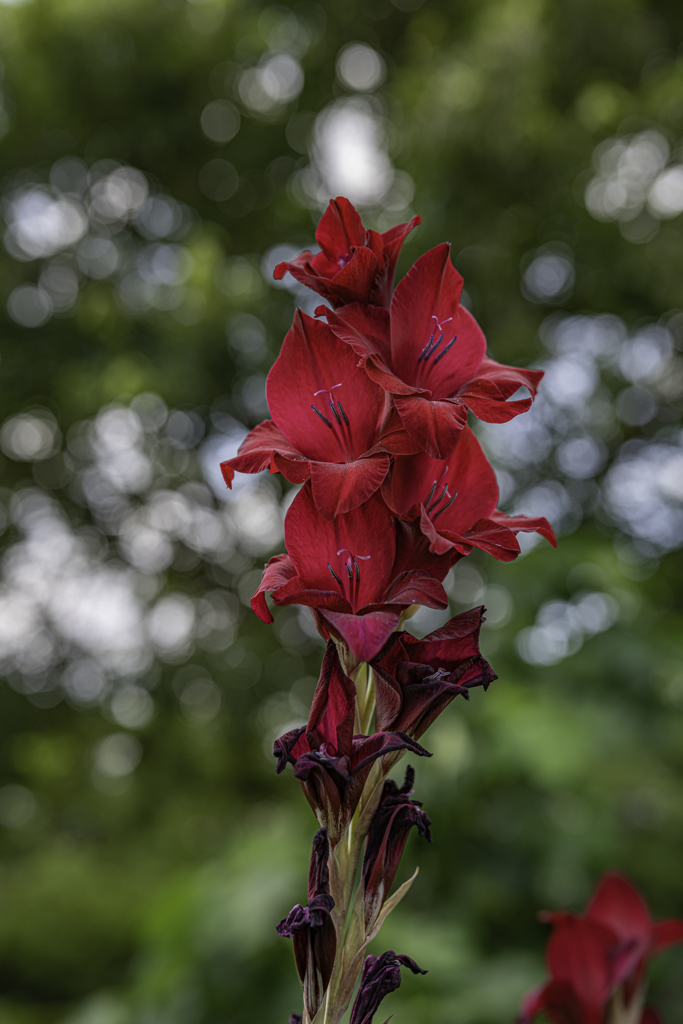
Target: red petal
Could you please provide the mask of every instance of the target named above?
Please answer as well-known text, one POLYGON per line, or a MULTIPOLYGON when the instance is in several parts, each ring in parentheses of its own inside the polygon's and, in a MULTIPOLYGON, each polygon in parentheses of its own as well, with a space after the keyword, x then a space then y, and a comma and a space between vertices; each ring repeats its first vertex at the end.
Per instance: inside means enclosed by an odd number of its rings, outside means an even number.
POLYGON ((350 604, 338 592, 328 589, 316 589, 307 587, 301 577, 297 575, 272 593, 273 600, 276 605, 287 605, 298 604, 303 605, 315 610, 322 608, 329 608, 339 611, 350 611, 350 604))
POLYGON ((659 921, 654 924, 652 931, 651 955, 653 956, 674 945, 683 942, 683 920, 670 918, 659 921))
POLYGON ((382 235, 378 232, 372 229, 366 229, 366 238, 364 245, 370 249, 374 254, 378 262, 378 267, 383 267, 384 263, 384 245, 382 235))
POLYGON ((417 388, 405 383, 388 369, 383 359, 377 355, 361 357, 361 363, 369 377, 385 391, 395 396, 420 396, 426 398, 431 398, 431 392, 424 388, 417 388))
POLYGON ((263 622, 270 623, 274 621, 265 599, 265 592, 277 589, 296 576, 296 570, 288 554, 279 554, 271 558, 264 568, 260 585, 251 600, 251 605, 254 612, 263 622))
POLYGON ((338 516, 332 521, 324 519, 318 512, 313 501, 310 484, 306 484, 293 501, 285 520, 285 535, 286 547, 307 589, 328 591, 333 580, 328 567, 329 562, 339 577, 348 584, 345 566, 347 554, 337 555, 343 548, 349 551, 359 560, 360 580, 354 610, 382 600, 389 583, 395 554, 395 534, 390 513, 379 497, 375 495, 358 508, 338 516))
MULTIPOLYGON (((388 254, 390 251, 393 257, 393 247, 397 245, 401 246, 405 238, 414 228, 422 223, 420 215, 415 215, 409 222, 405 222, 395 226, 380 234, 381 236, 385 251, 386 259, 392 258, 388 254)), ((398 257, 398 253, 396 253, 396 258, 398 257)))
POLYGON ((616 937, 614 931, 593 920, 567 917, 557 924, 547 949, 547 958, 553 980, 567 982, 598 1024, 604 1007, 610 995, 613 981, 609 953, 614 946, 616 937))
POLYGON ((652 931, 652 921, 647 907, 641 895, 628 879, 614 871, 603 876, 586 910, 586 917, 611 929, 622 942, 634 939, 644 949, 649 945, 652 931))
POLYGON ((316 316, 322 315, 326 316, 328 324, 338 338, 346 343, 360 357, 378 354, 385 363, 390 366, 390 320, 388 311, 380 307, 362 305, 355 303, 334 312, 324 307, 319 307, 316 311, 316 316))
POLYGON ((279 263, 274 269, 273 276, 275 280, 281 280, 287 272, 293 273, 293 276, 297 276, 292 269, 296 270, 303 269, 305 265, 310 263, 310 259, 313 258, 313 253, 307 250, 298 255, 294 260, 279 263))
POLYGON ((420 570, 427 575, 440 581, 444 579, 452 563, 452 555, 438 556, 430 552, 428 543, 420 530, 419 523, 395 520, 396 536, 396 557, 392 572, 392 579, 397 579, 402 573, 420 570))
POLYGON ((459 305, 463 282, 450 260, 450 245, 444 242, 419 258, 396 288, 391 305, 391 366, 396 375, 406 382, 415 385, 424 382, 423 386, 431 389, 438 398, 450 397, 475 376, 485 354, 486 344, 484 336, 471 314, 459 305), (440 331, 433 317, 442 325, 445 335, 440 347, 441 353, 455 335, 457 340, 446 356, 439 360, 439 351, 430 357, 417 362, 431 336, 438 337, 440 331))
POLYGON ((501 364, 485 356, 476 375, 477 379, 485 379, 494 382, 506 400, 521 386, 527 387, 533 396, 535 396, 540 382, 544 375, 544 371, 509 366, 501 364))
POLYGON ((442 609, 448 607, 448 599, 441 582, 422 570, 415 569, 403 573, 393 581, 384 598, 385 603, 405 605, 420 604, 432 608, 442 609))
POLYGON ((640 1024, 663 1024, 662 1020, 657 1012, 654 1008, 648 1006, 644 1010, 641 1019, 640 1024))
POLYGON ((346 643, 359 661, 370 661, 384 645, 393 631, 397 628, 400 614, 398 610, 377 610, 357 615, 341 613, 325 609, 320 611, 321 615, 346 643))
POLYGON ((400 514, 405 514, 414 504, 424 503, 432 490, 434 481, 438 481, 437 489, 432 496, 432 501, 447 484, 450 496, 457 494, 455 501, 437 519, 435 529, 461 533, 481 518, 492 518, 499 494, 495 474, 472 430, 466 425, 461 432, 454 452, 448 459, 436 460, 423 453, 410 458, 395 458, 390 481, 390 489, 386 499, 392 508, 400 514))
POLYGON ((545 1006, 545 995, 550 983, 538 986, 528 993, 523 999, 520 1007, 520 1011, 517 1019, 519 1024, 531 1024, 536 1016, 544 1010, 545 1006))
MULTIPOLYGON (((467 639, 468 643, 463 657, 473 655, 479 655, 477 642, 483 618, 484 610, 483 606, 479 606, 452 617, 445 625, 420 639, 407 638, 411 647, 429 644, 431 653, 438 659, 440 649, 434 645, 443 641, 451 653, 453 646, 452 641, 467 639), (473 647, 469 647, 469 643, 474 643, 473 647)), ((413 660, 417 660, 414 656, 413 660)))
POLYGON ((331 744, 338 756, 351 756, 355 709, 356 687, 352 680, 343 672, 335 644, 330 640, 322 664, 320 676, 314 696, 306 730, 311 748, 318 748, 324 743, 331 744))
POLYGON ((321 248, 336 259, 343 258, 350 254, 353 247, 366 245, 366 232, 360 216, 346 197, 339 197, 331 200, 317 227, 315 234, 316 240, 321 248))
POLYGON ((403 242, 407 236, 414 228, 422 223, 420 215, 415 215, 409 222, 405 222, 395 226, 380 234, 384 246, 385 256, 387 260, 393 259, 397 260, 403 242))
POLYGON ((337 263, 329 260, 321 253, 313 254, 309 251, 304 251, 294 259, 277 265, 274 270, 274 279, 279 280, 288 272, 299 282, 317 292, 330 301, 334 301, 331 287, 331 281, 339 268, 337 263))
POLYGON ((406 237, 421 221, 420 216, 414 216, 409 222, 398 225, 382 234, 380 238, 383 246, 384 264, 378 275, 378 280, 376 290, 376 295, 372 300, 385 307, 390 307, 391 298, 395 275, 396 267, 402 245, 406 237))
POLYGON ((370 299, 370 295, 376 279, 378 266, 377 258, 369 248, 361 245, 355 252, 348 262, 332 279, 329 286, 329 294, 334 300, 335 305, 345 305, 351 303, 367 303, 370 299))
POLYGON ((448 460, 436 460, 422 452, 415 455, 394 458, 391 473, 382 492, 389 507, 399 515, 406 515, 414 506, 423 504, 429 495, 435 481, 441 480, 448 460))
POLYGON ((338 260, 331 260, 323 253, 319 253, 314 256, 309 252, 303 253, 292 261, 278 265, 273 274, 278 280, 288 271, 301 283, 322 295, 334 306, 355 302, 365 303, 370 301, 377 279, 377 259, 370 248, 362 246, 353 255, 349 254, 349 262, 341 269, 338 260))
POLYGON ((429 551, 437 555, 444 555, 453 550, 456 542, 463 539, 455 534, 449 534, 442 536, 436 529, 425 509, 424 506, 420 506, 420 529, 429 544, 429 551))
POLYGON ((394 400, 398 412, 405 429, 420 445, 423 450, 434 459, 446 459, 451 455, 459 441, 461 432, 467 421, 467 412, 463 405, 450 400, 433 401, 420 397, 395 395, 394 400))
POLYGON ((531 406, 533 400, 527 399, 511 402, 495 397, 483 397, 473 394, 468 387, 459 396, 468 409, 478 418, 485 422, 499 423, 508 422, 515 417, 527 411, 531 406))
POLYGON ((331 463, 311 462, 310 471, 313 499, 318 510, 328 521, 340 514, 353 510, 370 498, 380 487, 389 469, 390 460, 388 455, 378 455, 348 463, 331 463))
POLYGON ((271 461, 271 473, 275 472, 279 472, 290 482, 296 484, 301 484, 310 478, 310 463, 307 461, 296 460, 285 456, 276 451, 273 454, 271 461))
POLYGON ((274 420, 292 445, 308 460, 323 462, 339 462, 364 453, 374 444, 379 432, 378 419, 382 411, 382 394, 357 365, 358 360, 347 346, 336 337, 327 325, 297 311, 293 325, 285 338, 281 351, 268 376, 266 387, 267 401, 274 420), (349 428, 341 429, 329 407, 327 394, 314 395, 322 389, 330 389, 335 402, 341 401, 350 424, 349 428), (339 439, 346 432, 350 433, 352 451, 348 453, 339 439), (329 426, 311 409, 312 404, 334 425, 329 426))
POLYGON ((531 992, 523 1002, 520 1014, 518 1018, 519 1024, 529 1024, 540 1012, 545 1011, 549 1019, 556 1024, 601 1024, 602 1016, 596 1017, 594 1012, 583 1007, 578 997, 570 985, 565 982, 551 981, 544 986, 531 992))
MULTIPOLYGON (((302 462, 301 470, 304 474, 303 479, 308 478, 308 464, 304 457, 290 442, 272 420, 267 420, 257 426, 249 432, 241 444, 235 457, 220 464, 226 483, 230 488, 235 471, 246 473, 258 473, 270 467, 275 453, 278 452, 285 456, 285 461, 277 469, 290 479, 283 470, 293 462, 302 462)), ((293 471, 296 477, 298 474, 295 467, 293 471)), ((291 482, 302 482, 296 479, 291 482)))
POLYGON ((543 517, 531 517, 523 515, 509 516, 499 510, 494 510, 488 517, 494 522, 507 527, 515 533, 522 532, 538 533, 545 538, 556 548, 557 542, 554 531, 548 520, 543 517))
POLYGON ((420 452, 419 444, 406 432, 395 409, 393 406, 382 429, 382 433, 375 447, 376 450, 385 451, 394 455, 414 455, 420 452))
POLYGON ((485 551, 497 559, 506 562, 514 560, 520 554, 520 547, 512 530, 498 524, 490 519, 481 519, 468 530, 463 533, 462 538, 467 544, 485 551))

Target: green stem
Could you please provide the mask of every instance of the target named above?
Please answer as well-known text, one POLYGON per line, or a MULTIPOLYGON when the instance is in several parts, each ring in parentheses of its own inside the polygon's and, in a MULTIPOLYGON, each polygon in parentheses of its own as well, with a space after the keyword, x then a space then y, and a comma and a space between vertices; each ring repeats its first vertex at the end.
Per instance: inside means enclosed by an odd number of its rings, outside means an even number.
MULTIPOLYGON (((354 895, 354 886, 365 839, 381 795, 386 770, 378 760, 372 767, 346 835, 337 846, 332 856, 331 875, 336 881, 334 896, 336 904, 333 916, 338 938, 337 954, 324 1005, 316 1016, 314 1024, 338 1024, 349 1003, 356 977, 361 969, 358 965, 359 955, 365 944, 365 935, 361 884, 354 895)), ((375 711, 375 676, 368 664, 361 663, 353 674, 356 690, 355 731, 367 735, 371 728, 375 711)))

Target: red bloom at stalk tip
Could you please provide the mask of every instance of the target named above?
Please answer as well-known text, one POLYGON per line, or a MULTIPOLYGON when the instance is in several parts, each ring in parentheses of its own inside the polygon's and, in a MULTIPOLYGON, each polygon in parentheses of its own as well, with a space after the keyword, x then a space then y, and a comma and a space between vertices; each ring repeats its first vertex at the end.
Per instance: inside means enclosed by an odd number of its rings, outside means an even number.
POLYGON ((465 427, 455 450, 448 459, 436 460, 423 453, 417 455, 396 457, 382 490, 386 503, 397 515, 410 520, 419 520, 421 531, 429 542, 431 552, 438 554, 466 555, 475 547, 482 549, 501 561, 510 561, 518 556, 520 549, 515 534, 519 532, 538 532, 556 546, 555 533, 545 517, 509 517, 496 509, 499 491, 495 473, 470 427, 465 427))
POLYGON ((557 1024, 658 1024, 656 1012, 648 1008, 641 1012, 644 994, 644 973, 646 962, 664 949, 683 941, 683 920, 667 919, 654 923, 638 890, 623 875, 609 872, 602 878, 582 917, 568 912, 542 913, 541 919, 553 923, 554 930, 547 948, 547 962, 552 980, 527 995, 522 1004, 519 1021, 528 1024, 543 1011, 557 1024))
POLYGON ((385 307, 389 306, 397 262, 403 242, 408 234, 422 220, 418 216, 381 234, 365 228, 358 213, 347 199, 339 197, 330 202, 316 229, 316 239, 322 251, 315 255, 308 251, 302 253, 292 261, 280 263, 274 270, 274 278, 280 280, 288 271, 301 283, 322 295, 334 307, 350 303, 370 303, 385 307))
POLYGON ((506 422, 529 408, 543 372, 503 366, 486 357, 486 340, 474 318, 460 303, 463 280, 450 262, 450 244, 444 243, 424 254, 396 287, 389 310, 354 303, 335 311, 319 306, 316 315, 324 315, 335 333, 353 348, 370 378, 391 395, 403 425, 424 452, 437 459, 447 458, 457 445, 469 411, 487 422, 506 422), (522 385, 530 391, 531 397, 507 401, 522 385))
POLYGON ((252 430, 241 444, 237 456, 221 464, 225 481, 230 488, 235 471, 254 473, 267 469, 282 473, 291 483, 301 483, 310 478, 316 508, 328 519, 359 506, 377 490, 386 476, 390 463, 390 454, 408 454, 419 450, 418 445, 407 435, 395 413, 388 412, 384 391, 365 374, 352 350, 335 336, 327 325, 297 311, 292 327, 286 336, 280 354, 268 374, 266 396, 272 417, 252 430))
POLYGON ((360 507, 331 521, 322 518, 316 510, 310 483, 306 483, 293 502, 285 519, 285 539, 288 555, 276 555, 265 567, 261 584, 252 599, 252 608, 263 621, 273 621, 265 601, 265 591, 271 591, 276 605, 301 604, 314 608, 327 634, 342 638, 358 661, 368 661, 377 654, 399 622, 401 610, 414 603, 444 609, 449 603, 441 582, 450 567, 450 557, 430 554, 427 543, 415 526, 394 519, 379 496, 375 495, 360 507))
POLYGON ((307 799, 334 847, 342 838, 354 813, 373 762, 384 755, 407 749, 418 755, 432 756, 414 740, 397 731, 380 731, 370 736, 353 734, 355 715, 356 684, 344 673, 335 644, 329 640, 307 725, 290 731, 275 741, 273 752, 278 761, 276 770, 279 774, 290 762, 307 799))

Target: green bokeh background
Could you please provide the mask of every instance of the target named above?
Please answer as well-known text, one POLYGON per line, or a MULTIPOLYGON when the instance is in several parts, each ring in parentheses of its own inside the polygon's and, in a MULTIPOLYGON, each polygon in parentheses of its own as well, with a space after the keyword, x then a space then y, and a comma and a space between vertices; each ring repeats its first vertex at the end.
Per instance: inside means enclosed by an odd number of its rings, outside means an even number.
MULTIPOLYGON (((184 204, 189 274, 179 306, 135 308, 121 299, 120 277, 81 280, 78 301, 35 328, 2 313, 0 381, 2 420, 35 408, 59 423, 63 449, 40 461, 0 455, 0 496, 8 518, 2 542, 10 554, 23 542, 21 500, 46 494, 103 565, 131 562, 114 526, 75 483, 92 457, 77 447, 89 422, 109 403, 125 408, 144 392, 194 416, 196 436, 180 441, 159 421, 145 441, 155 480, 128 494, 129 510, 143 505, 154 486, 184 493, 215 511, 223 502, 201 486, 200 437, 235 421, 251 426, 262 417, 257 391, 290 322, 296 296, 265 281, 260 260, 274 245, 310 246, 319 212, 301 193, 315 115, 350 93, 335 76, 336 55, 347 42, 362 41, 382 54, 387 77, 374 99, 393 166, 414 181, 414 197, 367 209, 366 222, 383 228, 418 211, 424 223, 405 245, 400 274, 424 250, 447 238, 495 359, 526 366, 547 359, 538 330, 553 312, 615 315, 631 330, 667 318, 675 341, 683 299, 682 219, 603 222, 588 213, 583 198, 595 149, 604 139, 655 130, 676 151, 683 136, 683 9, 672 0, 424 0, 263 4, 254 0, 30 0, 0 6, 5 121, 0 156, 5 213, 16 190, 47 181, 55 162, 70 154, 89 167, 107 159, 142 171, 153 190, 184 204), (299 97, 261 114, 244 103, 238 77, 270 50, 290 47, 306 77, 299 97), (571 252, 577 280, 558 301, 531 301, 520 288, 520 276, 536 252, 571 252), (225 145, 206 137, 201 112, 218 100, 241 113, 240 129, 225 145), (201 173, 214 160, 228 161, 236 173, 233 193, 217 199, 201 173), (245 323, 261 340, 251 346, 234 338, 245 323)), ((189 1024, 284 1022, 300 1003, 290 948, 273 926, 305 894, 308 848, 315 823, 290 773, 276 778, 264 748, 273 729, 302 717, 322 650, 288 609, 272 628, 259 623, 247 608, 255 573, 268 553, 268 538, 214 556, 176 539, 170 564, 137 575, 142 604, 173 593, 220 602, 233 640, 161 649, 137 680, 155 702, 152 718, 112 712, 111 692, 131 679, 113 677, 101 703, 80 701, 59 689, 69 650, 65 645, 33 689, 9 663, 0 691, 0 1018, 2 1024, 163 1022, 189 1024), (135 771, 98 774, 97 745, 110 734, 133 736, 135 771), (210 682, 207 712, 194 713, 185 685, 198 677, 210 682)), ((588 500, 565 528, 557 553, 540 544, 509 566, 471 555, 482 585, 506 588, 507 614, 483 633, 482 646, 500 676, 488 692, 451 706, 425 739, 435 757, 418 765, 417 793, 433 821, 434 846, 408 841, 399 882, 420 863, 420 877, 373 947, 405 952, 430 971, 424 979, 409 976, 381 1010, 406 1024, 502 1024, 513 1019, 521 994, 541 977, 545 929, 534 920, 540 906, 580 908, 602 870, 615 866, 633 876, 658 916, 683 914, 683 686, 680 553, 647 546, 588 500), (544 603, 593 590, 613 596, 618 621, 551 666, 525 663, 515 640, 544 603)), ((672 354, 657 414, 639 427, 610 418, 602 439, 612 461, 632 439, 672 438, 681 425, 680 357, 672 354)), ((653 965, 652 997, 669 1024, 683 1023, 683 962, 678 949, 653 965)), ((14 289, 36 281, 46 259, 14 259, 11 248, 0 256, 3 306, 14 289)), ((562 480, 577 502, 587 498, 546 453, 524 478, 562 480)), ((132 266, 146 239, 132 227, 121 243, 132 266)), ((625 384, 606 368, 601 386, 609 399, 625 384)), ((279 501, 285 490, 276 479, 257 492, 279 501)))

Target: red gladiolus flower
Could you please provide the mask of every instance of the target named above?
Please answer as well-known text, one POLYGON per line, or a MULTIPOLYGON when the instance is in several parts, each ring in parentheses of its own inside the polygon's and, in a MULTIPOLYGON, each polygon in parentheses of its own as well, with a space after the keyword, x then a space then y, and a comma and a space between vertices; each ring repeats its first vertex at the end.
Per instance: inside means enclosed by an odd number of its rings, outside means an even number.
POLYGON ((424 452, 436 459, 446 458, 453 452, 467 419, 467 411, 488 422, 504 422, 529 409, 543 372, 500 365, 485 356, 486 340, 474 317, 460 303, 463 280, 450 262, 450 244, 444 243, 421 256, 396 288, 391 303, 391 311, 354 303, 335 312, 320 306, 315 314, 324 316, 337 335, 354 349, 370 378, 391 395, 403 425, 424 452), (528 388, 532 397, 508 402, 521 385, 528 388))
POLYGON ((235 471, 256 473, 268 468, 273 472, 281 472, 291 483, 302 483, 310 477, 313 497, 318 511, 328 519, 358 507, 379 488, 390 466, 389 453, 408 454, 419 450, 418 445, 407 435, 395 413, 387 417, 385 394, 357 364, 358 360, 352 350, 335 336, 328 326, 297 311, 292 328, 286 336, 280 354, 269 372, 266 387, 268 405, 273 418, 254 428, 243 441, 236 457, 221 464, 224 479, 230 488, 235 471))
POLYGON ((557 1024, 657 1024, 656 1012, 647 1008, 641 1013, 644 994, 644 971, 646 962, 664 949, 683 941, 683 921, 675 919, 653 922, 641 895, 626 878, 616 873, 608 873, 601 880, 583 916, 563 912, 542 914, 540 919, 549 921, 555 926, 547 950, 547 961, 552 980, 527 995, 522 1004, 519 1020, 527 1024, 543 1011, 557 1024))
POLYGON ((347 199, 339 197, 331 201, 316 230, 316 239, 322 251, 316 255, 305 251, 292 261, 280 263, 274 270, 274 278, 280 280, 288 270, 296 280, 322 295, 335 307, 349 303, 369 303, 389 307, 396 266, 403 242, 408 233, 422 221, 418 216, 383 233, 365 229, 358 213, 347 199))
POLYGON ((329 640, 307 726, 288 732, 275 741, 273 752, 278 761, 276 770, 279 774, 290 762, 308 801, 322 826, 326 829, 332 846, 336 845, 345 833, 359 800, 372 763, 386 754, 407 749, 420 756, 431 756, 423 747, 407 736, 397 731, 379 731, 372 736, 353 735, 356 691, 354 683, 344 672, 334 643, 329 640))
POLYGON ((358 508, 331 521, 322 518, 316 511, 309 482, 294 499, 285 519, 285 542, 289 554, 275 556, 265 568, 261 584, 252 599, 252 608, 263 621, 273 622, 265 601, 265 591, 271 591, 276 605, 303 604, 315 609, 326 632, 342 639, 358 661, 367 661, 374 657, 398 625, 402 608, 416 603, 439 609, 448 607, 448 600, 441 582, 449 568, 451 559, 430 554, 425 540, 413 526, 394 519, 377 494, 358 508))
POLYGON ((482 685, 485 689, 497 676, 480 653, 478 641, 484 608, 479 607, 454 617, 442 627, 420 640, 408 632, 395 633, 372 662, 375 678, 377 728, 385 730, 397 730, 418 739, 455 697, 460 695, 469 700, 469 688, 482 685))
POLYGON ((539 532, 556 547, 555 533, 545 517, 509 517, 496 509, 499 493, 495 474, 472 430, 466 426, 455 450, 448 459, 436 460, 425 454, 396 457, 382 490, 386 503, 397 515, 410 520, 419 519, 421 531, 428 540, 431 553, 440 554, 466 555, 475 547, 482 549, 501 561, 510 561, 518 556, 520 549, 515 534, 519 532, 539 532))

